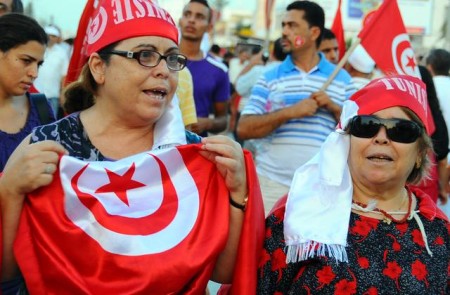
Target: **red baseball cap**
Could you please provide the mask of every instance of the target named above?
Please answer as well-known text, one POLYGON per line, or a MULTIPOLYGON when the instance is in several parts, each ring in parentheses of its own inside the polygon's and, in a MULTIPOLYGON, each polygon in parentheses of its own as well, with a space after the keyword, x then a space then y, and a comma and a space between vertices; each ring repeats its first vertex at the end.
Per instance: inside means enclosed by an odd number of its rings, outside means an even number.
POLYGON ((130 1, 132 0, 100 0, 87 29, 86 36, 87 40, 87 56, 109 45, 122 40, 134 37, 143 36, 158 36, 168 38, 178 44, 178 31, 175 23, 169 13, 150 0, 130 1))

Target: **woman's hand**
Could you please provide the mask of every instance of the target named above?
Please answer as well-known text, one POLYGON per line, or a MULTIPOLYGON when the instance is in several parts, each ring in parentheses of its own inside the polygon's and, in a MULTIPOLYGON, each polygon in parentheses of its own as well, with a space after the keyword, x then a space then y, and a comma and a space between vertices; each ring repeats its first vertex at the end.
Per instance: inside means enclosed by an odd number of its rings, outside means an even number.
POLYGON ((247 193, 247 182, 245 164, 243 151, 239 143, 226 136, 218 135, 205 138, 202 139, 203 149, 200 153, 205 157, 216 164, 217 168, 225 180, 225 184, 236 202, 243 203, 247 193))
POLYGON ((15 239, 24 199, 25 195, 40 187, 50 184, 53 179, 53 175, 56 169, 60 155, 68 152, 59 144, 53 141, 46 141, 30 144, 30 137, 28 135, 16 149, 10 157, 0 178, 0 202, 2 225, 2 270, 1 277, 2 281, 6 281, 16 277, 19 273, 18 267, 13 254, 13 243, 15 239))
MULTIPOLYGON (((200 153, 205 157, 216 164, 217 168, 224 178, 227 187, 230 193, 230 197, 238 204, 245 204, 248 192, 247 183, 246 170, 243 151, 240 145, 228 137, 219 135, 202 139, 203 149, 200 153)), ((230 205, 230 214, 228 239, 225 247, 218 258, 211 279, 220 283, 231 283, 233 274, 244 216, 243 211, 230 205)))
POLYGON ((17 148, 10 157, 3 172, 3 175, 0 179, 0 194, 2 197, 11 196, 23 196, 38 188, 49 184, 53 179, 53 175, 56 170, 60 155, 67 153, 65 149, 58 143, 54 141, 44 141, 28 145, 29 140, 28 136, 17 148))

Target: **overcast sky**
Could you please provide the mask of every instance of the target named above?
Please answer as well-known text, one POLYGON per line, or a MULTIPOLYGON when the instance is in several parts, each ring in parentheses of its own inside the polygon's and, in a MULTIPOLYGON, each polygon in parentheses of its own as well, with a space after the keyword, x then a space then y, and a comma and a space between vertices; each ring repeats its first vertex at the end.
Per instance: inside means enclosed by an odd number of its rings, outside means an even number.
MULTIPOLYGON (((87 0, 64 0, 60 1, 50 0, 22 0, 25 6, 32 1, 36 19, 44 25, 46 24, 53 23, 60 27, 63 32, 64 37, 71 37, 76 34, 78 22, 87 0)), ((159 0, 160 5, 171 13, 176 22, 178 21, 183 5, 189 1, 187 0, 159 0)), ((226 8, 252 11, 255 9, 257 0, 230 0, 226 8)))

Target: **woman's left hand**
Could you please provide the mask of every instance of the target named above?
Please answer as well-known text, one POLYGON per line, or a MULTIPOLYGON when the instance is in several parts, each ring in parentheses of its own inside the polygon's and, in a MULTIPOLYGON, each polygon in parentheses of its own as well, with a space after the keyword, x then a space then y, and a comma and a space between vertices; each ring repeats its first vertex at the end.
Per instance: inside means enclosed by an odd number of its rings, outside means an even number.
POLYGON ((225 183, 231 195, 236 196, 235 201, 243 201, 247 194, 247 181, 244 157, 244 154, 242 148, 239 143, 226 136, 220 135, 204 138, 202 139, 203 149, 200 153, 205 157, 216 164, 217 168, 223 177, 224 177, 225 183), (238 200, 237 197, 241 198, 238 200))

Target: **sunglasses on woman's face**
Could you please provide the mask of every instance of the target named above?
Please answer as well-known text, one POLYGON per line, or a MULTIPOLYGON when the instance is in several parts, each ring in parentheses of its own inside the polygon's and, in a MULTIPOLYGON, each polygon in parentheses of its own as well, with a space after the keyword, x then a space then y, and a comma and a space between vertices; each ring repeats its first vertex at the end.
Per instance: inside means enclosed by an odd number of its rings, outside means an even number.
POLYGON ((423 129, 420 125, 412 121, 404 119, 382 119, 375 116, 361 115, 363 116, 356 116, 352 118, 348 126, 348 133, 356 137, 363 138, 373 138, 379 131, 382 126, 385 127, 387 136, 391 141, 402 143, 413 143, 421 136, 423 129))

